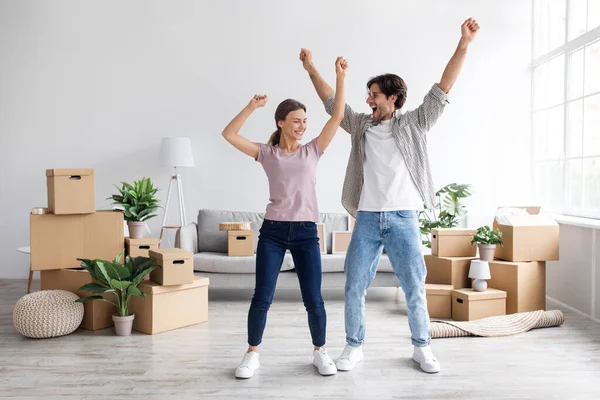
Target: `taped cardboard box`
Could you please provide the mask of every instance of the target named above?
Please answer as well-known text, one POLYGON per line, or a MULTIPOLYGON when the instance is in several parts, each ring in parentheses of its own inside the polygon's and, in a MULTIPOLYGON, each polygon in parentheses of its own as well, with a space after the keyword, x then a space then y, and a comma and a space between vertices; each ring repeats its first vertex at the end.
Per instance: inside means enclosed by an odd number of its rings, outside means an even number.
POLYGON ((451 319, 452 315, 452 296, 453 286, 451 285, 425 284, 428 311, 430 318, 451 319))
POLYGON ((93 169, 48 169, 46 172, 48 203, 48 208, 50 212, 58 215, 65 214, 83 214, 95 212, 95 177, 93 169))
POLYGON ((130 238, 126 236, 125 241, 126 254, 131 257, 149 257, 150 250, 159 250, 159 242, 158 238, 151 237, 147 237, 135 239, 130 238))
POLYGON ((477 248, 475 244, 471 244, 472 237, 477 231, 472 229, 450 228, 431 229, 431 249, 432 255, 440 257, 475 257, 477 252, 477 248))
POLYGON ((476 257, 438 257, 431 255, 424 255, 427 270, 426 283, 429 284, 439 284, 452 285, 454 289, 468 288, 471 287, 471 281, 468 277, 469 270, 471 261, 476 257))
POLYGON ((499 261, 497 260, 489 263, 491 278, 488 282, 488 286, 502 290, 507 291, 506 310, 507 314, 541 310, 545 310, 546 306, 546 273, 545 262, 515 262, 499 261))
POLYGON ((497 210, 492 229, 502 232, 503 246, 496 246, 495 257, 502 260, 511 261, 546 261, 559 259, 559 226, 551 217, 540 215, 540 207, 533 206, 529 207, 502 207, 497 210))
MULTIPOLYGON (((79 288, 88 283, 94 282, 88 271, 84 269, 61 269, 59 270, 45 270, 40 272, 41 282, 41 290, 64 290, 75 293, 82 298, 93 294, 86 292, 78 291, 79 288)), ((84 316, 80 328, 91 330, 98 330, 113 326, 112 315, 117 313, 116 308, 111 304, 104 301, 95 300, 84 303, 84 316)), ((109 293, 101 295, 109 301, 115 302, 114 296, 109 293)))
POLYGON ((470 321, 495 316, 506 315, 506 292, 498 289, 488 288, 486 291, 478 292, 471 289, 466 289, 454 290, 452 293, 452 319, 458 321, 470 321))
POLYGON ((155 334, 204 322, 208 320, 208 296, 209 278, 195 277, 193 283, 184 285, 170 286, 163 286, 151 281, 142 282, 138 287, 147 296, 143 298, 132 296, 130 300, 130 311, 136 315, 133 324, 134 330, 149 334, 155 334))
POLYGON ((167 249, 150 250, 149 254, 157 267, 150 273, 150 280, 160 285, 177 285, 190 284, 194 282, 193 259, 193 254, 188 251, 176 248, 165 248, 167 249))
POLYGON ((47 270, 73 268, 80 268, 77 258, 113 260, 124 248, 124 217, 122 211, 98 211, 91 214, 64 215, 46 214, 38 215, 30 214, 31 270, 47 270))
POLYGON ((228 231, 228 256, 254 256, 254 232, 251 230, 237 230, 235 231, 228 231))

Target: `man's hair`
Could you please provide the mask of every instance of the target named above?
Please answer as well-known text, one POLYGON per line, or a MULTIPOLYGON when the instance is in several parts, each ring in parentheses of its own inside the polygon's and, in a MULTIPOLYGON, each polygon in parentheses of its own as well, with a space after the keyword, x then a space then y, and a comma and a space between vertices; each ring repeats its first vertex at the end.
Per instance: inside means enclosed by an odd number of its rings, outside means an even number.
POLYGON ((368 91, 374 83, 378 84, 383 94, 387 97, 393 95, 397 95, 397 98, 394 104, 397 110, 398 109, 402 108, 406 100, 407 94, 407 86, 403 79, 398 76, 394 74, 384 74, 373 77, 369 80, 367 84, 368 91))

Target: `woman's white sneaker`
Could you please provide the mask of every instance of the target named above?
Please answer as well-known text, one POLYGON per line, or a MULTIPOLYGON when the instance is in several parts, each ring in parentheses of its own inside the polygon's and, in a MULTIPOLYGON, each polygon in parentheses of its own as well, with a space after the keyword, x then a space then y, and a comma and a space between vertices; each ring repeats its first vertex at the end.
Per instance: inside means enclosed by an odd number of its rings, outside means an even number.
POLYGON ((336 363, 337 369, 343 371, 350 371, 355 367, 357 363, 363 360, 362 346, 354 347, 346 344, 342 354, 336 363))
POLYGON ((325 376, 329 375, 333 375, 337 373, 337 369, 334 363, 330 357, 327 353, 323 348, 319 348, 319 350, 313 350, 313 365, 317 368, 319 373, 325 376))
POLYGON ((254 373, 260 366, 259 361, 259 353, 255 352, 246 352, 240 364, 235 371, 235 378, 247 379, 253 377, 254 373))
POLYGON ((413 360, 419 363, 420 367, 424 372, 431 373, 435 373, 439 372, 441 368, 439 363, 433 354, 430 345, 422 347, 414 346, 413 360))

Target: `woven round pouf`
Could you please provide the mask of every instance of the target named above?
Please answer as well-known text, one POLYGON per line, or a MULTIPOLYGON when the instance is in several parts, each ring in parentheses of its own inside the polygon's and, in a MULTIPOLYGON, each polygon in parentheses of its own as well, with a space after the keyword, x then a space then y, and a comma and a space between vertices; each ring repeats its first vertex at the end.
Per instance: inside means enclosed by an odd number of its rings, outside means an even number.
POLYGON ((61 336, 69 334, 75 331, 82 322, 84 313, 84 307, 82 303, 74 302, 79 298, 76 294, 62 290, 44 290, 25 295, 16 304, 13 313, 13 322, 16 330, 23 335, 30 338, 48 338, 61 336))

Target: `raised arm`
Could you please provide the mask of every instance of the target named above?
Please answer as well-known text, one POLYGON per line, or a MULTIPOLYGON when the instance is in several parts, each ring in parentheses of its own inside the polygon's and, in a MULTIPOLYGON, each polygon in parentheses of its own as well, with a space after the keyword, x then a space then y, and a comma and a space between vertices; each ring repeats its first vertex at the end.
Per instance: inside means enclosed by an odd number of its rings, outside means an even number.
POLYGON ((406 113, 409 117, 416 121, 417 126, 425 133, 429 131, 437 121, 442 114, 448 102, 448 97, 447 95, 457 79, 461 69, 467 52, 467 48, 478 32, 479 26, 474 19, 470 18, 462 24, 461 29, 462 35, 456 50, 446 67, 439 83, 433 85, 431 89, 425 96, 422 104, 416 109, 406 113))
MULTIPOLYGON (((324 103, 326 111, 329 115, 333 115, 334 109, 334 91, 321 76, 312 60, 312 54, 309 50, 302 48, 299 57, 303 64, 304 69, 307 71, 315 89, 320 98, 324 103)), ((343 118, 340 125, 346 131, 351 134, 356 131, 360 124, 359 123, 360 118, 366 115, 354 112, 350 106, 346 104, 344 111, 343 118)))
POLYGON ((346 72, 348 65, 347 61, 342 57, 337 57, 335 65, 336 71, 336 87, 333 113, 320 134, 317 139, 317 144, 322 152, 324 152, 332 140, 340 125, 344 116, 345 100, 345 86, 344 84, 346 72))
POLYGON ((333 94, 334 90, 329 85, 322 77, 315 66, 312 61, 312 54, 310 50, 302 48, 299 57, 303 64, 304 69, 308 72, 309 76, 318 95, 323 102, 333 94))
POLYGON ((479 26, 474 18, 469 18, 462 24, 461 29, 462 34, 455 52, 445 68, 441 79, 438 85, 442 91, 443 91, 447 94, 455 83, 462 68, 467 52, 468 46, 475 37, 479 29, 479 26))
POLYGON ((265 105, 268 99, 267 95, 255 95, 248 104, 225 128, 222 134, 224 138, 236 148, 247 155, 257 159, 259 151, 259 147, 257 143, 251 141, 244 137, 239 135, 239 131, 247 119, 254 111, 256 109, 265 105))

